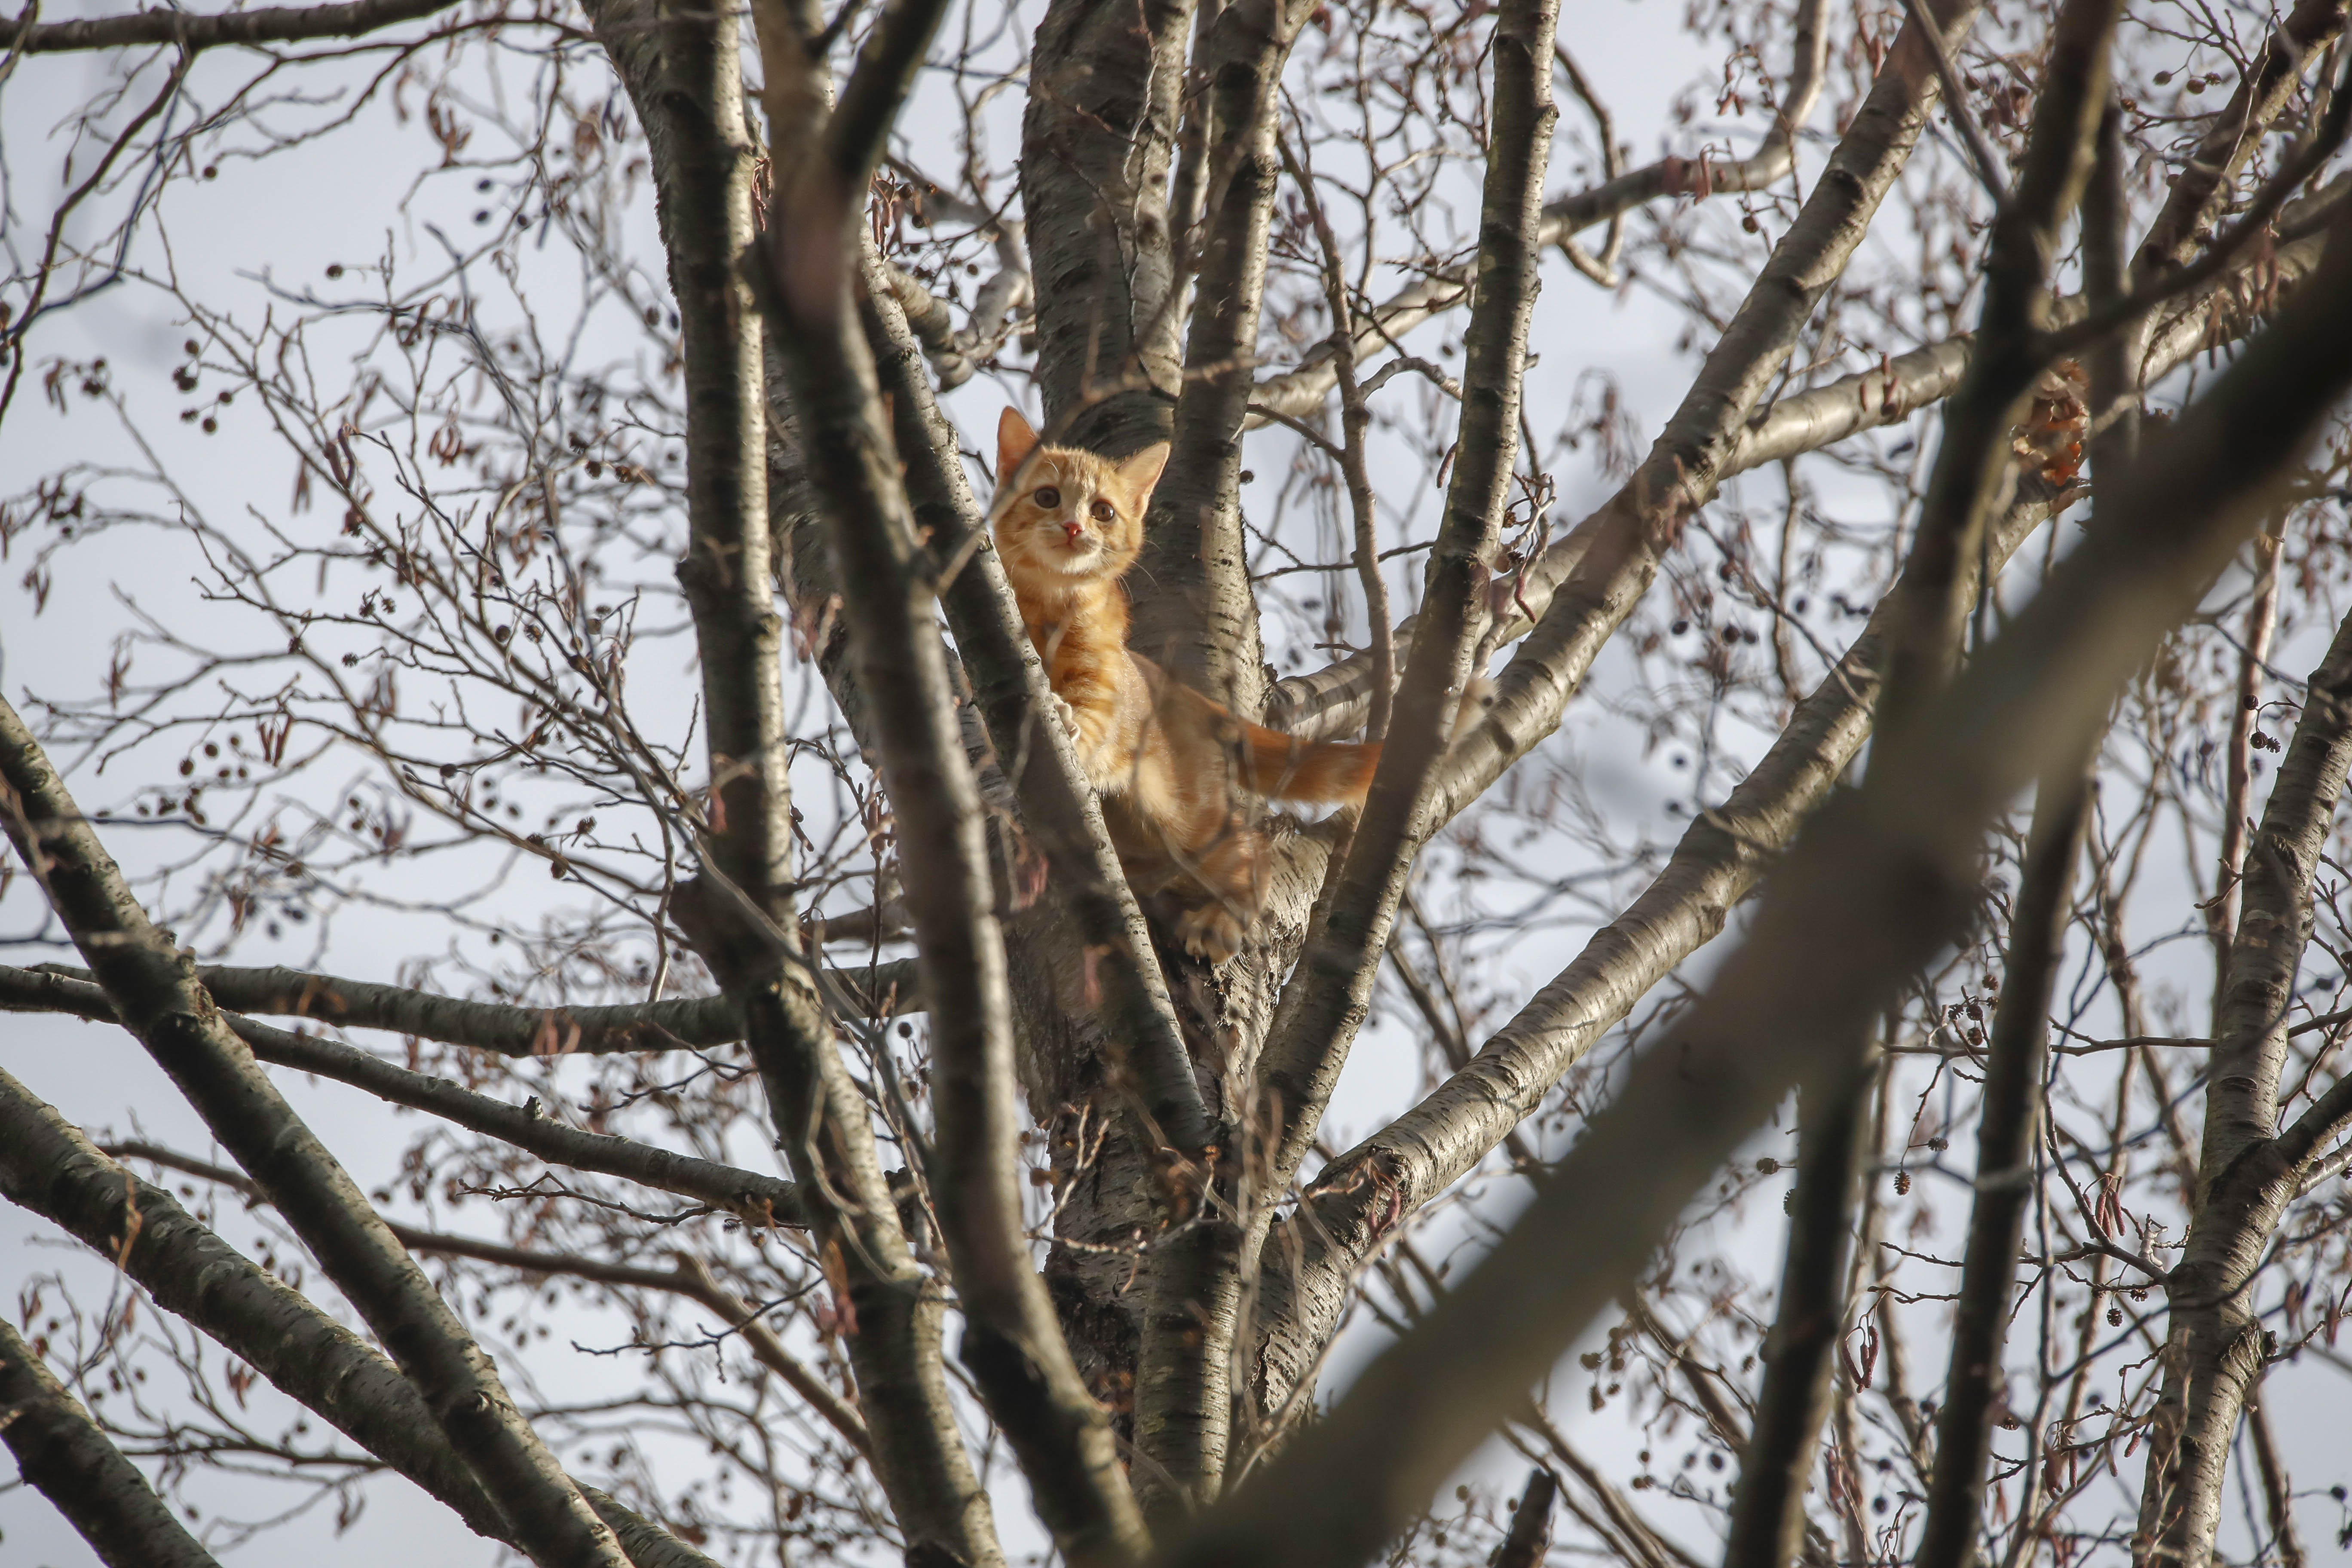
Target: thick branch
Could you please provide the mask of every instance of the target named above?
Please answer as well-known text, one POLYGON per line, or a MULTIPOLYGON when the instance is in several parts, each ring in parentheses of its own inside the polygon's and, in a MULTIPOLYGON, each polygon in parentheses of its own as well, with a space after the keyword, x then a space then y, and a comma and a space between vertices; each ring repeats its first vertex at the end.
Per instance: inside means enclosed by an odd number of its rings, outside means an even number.
POLYGON ((1912 549, 1895 594, 1898 607, 1879 730, 1894 737, 1958 663, 1969 605, 1979 596, 1961 588, 1988 518, 2002 504, 2001 483, 2014 468, 2011 436, 2020 406, 2050 359, 2042 332, 2060 227, 2075 205, 2094 159, 2098 127, 2106 104, 2110 40, 2122 10, 2121 0, 2068 0, 2053 27, 2051 50, 2016 185, 1995 216, 1984 259, 1985 301, 1970 366, 1946 407, 1937 451, 1912 549))
MULTIPOLYGON (((372 1028, 515 1057, 707 1048, 742 1040, 740 1014, 725 996, 680 998, 654 1003, 583 1007, 541 1007, 467 1000, 403 987, 289 969, 202 965, 196 975, 220 1005, 243 1012, 315 1019, 341 1027, 372 1028)), ((825 971, 825 985, 860 1004, 866 1016, 901 1016, 923 1010, 913 960, 825 971)), ((88 973, 52 965, 60 975, 80 975, 88 973)))
MULTIPOLYGON (((2106 53, 2121 0, 2069 0, 2057 21, 2021 177, 1997 216, 1989 247, 1987 301, 1970 368, 1947 410, 1937 467, 1915 540, 1891 601, 1886 681, 1876 715, 1881 747, 1901 747, 1906 723, 1943 685, 1959 655, 1964 612, 1971 595, 1989 589, 1976 568, 1984 525, 2002 504, 1994 484, 2012 472, 2007 435, 2012 407, 2041 369, 2034 353, 2058 226, 2074 204, 2105 97, 2106 53)), ((1802 1498, 1829 1394, 1832 1346, 1843 1330, 1848 1215, 1867 1115, 1867 1018, 1853 1017, 1852 1036, 1822 1041, 1823 1064, 1803 1087, 1804 1134, 1781 1300, 1754 1433, 1734 1499, 1729 1568, 1776 1568, 1794 1555, 1805 1522, 1802 1498)), ((1916 0, 1912 7, 1948 91, 1953 89, 1949 60, 1916 0)))
POLYGON ((321 1266, 423 1392, 445 1436, 500 1501, 526 1548, 541 1563, 618 1568, 625 1561, 613 1537, 509 1400, 491 1363, 331 1153, 292 1110, 195 981, 191 962, 154 929, 14 708, 0 700, 0 818, 117 1011, 244 1169, 261 1184, 321 1266))
POLYGON ((531 1274, 576 1278, 597 1283, 680 1294, 704 1306, 741 1335, 753 1358, 784 1382, 854 1448, 871 1458, 871 1437, 860 1415, 818 1375, 794 1356, 752 1309, 718 1281, 701 1259, 682 1252, 670 1270, 612 1264, 568 1254, 548 1254, 472 1238, 451 1236, 395 1226, 410 1250, 422 1254, 464 1257, 531 1274))
POLYGON ((33 53, 80 51, 169 44, 187 52, 218 46, 249 46, 359 36, 380 28, 425 17, 451 7, 457 0, 354 0, 351 3, 305 7, 275 7, 200 16, 169 9, 46 24, 0 18, 0 49, 33 53))
MULTIPOLYGON (((2112 92, 2099 128, 2096 159, 2081 203, 2084 301, 2091 310, 2112 309, 2126 291, 2128 201, 2128 156, 2122 136, 2123 110, 2112 92)), ((2137 452, 2139 417, 2139 391, 2127 334, 2117 333, 2101 341, 2083 356, 2088 382, 2089 456, 2094 478, 2119 478, 2137 452)))
MULTIPOLYGON (((1918 39, 1906 30, 1822 180, 1710 356, 1681 408, 1626 487, 1572 535, 1577 564, 1561 594, 1538 610, 1538 632, 1507 670, 1489 717, 1465 736, 1447 763, 1441 796, 1421 829, 1424 834, 1444 821, 1557 724, 1559 710, 1608 636, 1636 602, 1687 511, 1713 492, 1718 462, 1792 343, 1820 290, 1840 272, 1906 156, 1932 99, 1934 79, 1918 39)), ((1278 1063, 1270 1050, 1266 1082, 1281 1090, 1285 1110, 1318 1104, 1311 1076, 1278 1063), (1286 1069, 1299 1081, 1284 1082, 1275 1075, 1286 1069)), ((1297 1033, 1293 1046, 1316 1062, 1337 1021, 1318 1020, 1319 1028, 1297 1033)), ((1365 832, 1370 832, 1381 808, 1377 784, 1365 832)), ((1381 777, 1391 777, 1391 761, 1384 758, 1381 777)))
MULTIPOLYGON (((1154 494, 1137 579, 1157 585, 1138 602, 1130 641, 1190 683, 1213 693, 1245 718, 1260 711, 1266 679, 1239 500, 1243 433, 1250 406, 1274 204, 1281 173, 1276 122, 1282 71, 1313 5, 1298 0, 1234 0, 1205 21, 1196 56, 1206 87, 1188 115, 1186 156, 1204 205, 1192 248, 1201 266, 1169 463, 1154 494)), ((1195 1222, 1169 1237, 1150 1261, 1136 1374, 1134 1438, 1141 1461, 1139 1487, 1148 1504, 1163 1514, 1215 1495, 1226 1465, 1230 1435, 1232 1344, 1239 1312, 1244 1252, 1234 1137, 1228 1140, 1195 1222)))
MULTIPOLYGON (((502 1244, 429 1231, 392 1221, 392 1230, 414 1254, 466 1257, 535 1275, 573 1278, 601 1284, 682 1294, 700 1302, 744 1336, 755 1357, 801 1394, 858 1451, 870 1454, 870 1438, 860 1417, 824 1381, 796 1359, 751 1309, 719 1284, 698 1258, 681 1251, 673 1268, 666 1271, 568 1254, 544 1253, 502 1244)), ((138 1158, 231 1187, 252 1202, 267 1202, 267 1195, 244 1173, 146 1142, 128 1141, 108 1145, 101 1152, 114 1159, 138 1158)))
MULTIPOLYGON (((1514 615, 1522 604, 1536 618, 1532 635, 1502 675, 1486 720, 1464 736, 1447 763, 1436 821, 1446 821, 1556 727, 1565 702, 1619 623, 1632 611, 1690 512, 1715 494, 1755 405, 1784 363, 1819 298, 1841 273, 1916 142, 1937 95, 1935 75, 1923 43, 1907 24, 1820 181, 1763 269, 1643 463, 1612 500, 1520 574, 1506 601, 1514 615)), ((1961 32, 1976 15, 1973 0, 1954 0, 1944 13, 1947 27, 1961 32)), ((1517 633, 1517 623, 1507 619, 1488 631, 1496 644, 1517 633)))
POLYGON ((1538 1468, 1530 1473, 1526 1489, 1518 1501, 1509 1531, 1493 1560, 1494 1568, 1537 1568, 1544 1561, 1550 1541, 1552 1513, 1559 1485, 1549 1471, 1538 1468))
MULTIPOLYGON (((2263 133, 2288 100, 2302 72, 2342 28, 2344 0, 2301 0, 2281 33, 2274 33, 2256 58, 2254 73, 2221 114, 2177 182, 2135 265, 2135 276, 2147 276, 2185 261, 2199 233, 2219 211, 2230 178, 2261 144, 2263 133)), ((1660 196, 1687 195, 1701 198, 1765 188, 1789 172, 1783 129, 1802 123, 1810 109, 1798 110, 1804 87, 1818 90, 1818 68, 1813 81, 1792 79, 1790 101, 1752 158, 1721 164, 1673 156, 1547 205, 1543 241, 1567 247, 1576 234, 1660 196)), ((1442 269, 1413 282, 1374 309, 1354 342, 1360 358, 1375 355, 1412 328, 1463 305, 1471 295, 1467 272, 1442 269)), ((1253 402, 1274 413, 1303 419, 1321 406, 1337 381, 1325 346, 1310 353, 1297 368, 1258 384, 1253 402)), ((1796 53, 1800 72, 1807 57, 1801 6, 1796 53)), ((1827 35, 1816 31, 1811 47, 1818 52, 1827 35)))
POLYGON ((184 1319, 245 1360, 271 1383, 458 1513, 473 1530, 492 1539, 510 1540, 512 1532, 499 1508, 445 1440, 416 1388, 383 1356, 231 1247, 180 1207, 166 1187, 143 1183, 107 1157, 15 1079, 0 1071, 0 1195, 53 1222, 117 1265, 163 1308, 184 1319))
MULTIPOLYGON (((2166 1284, 2170 1305, 2164 1388, 2156 1412, 2140 1528, 2186 1568, 2201 1568, 2211 1557, 2224 1498, 2223 1482, 2240 1417, 2263 1365, 2261 1324, 2252 1296, 2255 1276, 2319 1140, 2299 1121, 2287 1136, 2274 1136, 2296 975, 2314 927, 2314 881, 2352 767, 2352 618, 2347 618, 2309 684, 2305 707, 2249 850, 2210 1067, 2194 1213, 2182 1258, 2166 1284)), ((2321 1103, 2352 1100, 2340 1083, 2321 1103)))
MULTIPOLYGON (((1550 93, 1558 0, 1527 0, 1500 8, 1491 46, 1495 72, 1489 155, 1475 265, 1479 291, 1465 342, 1464 392, 1454 472, 1427 573, 1401 694, 1363 815, 1329 879, 1318 922, 1277 1003, 1258 1075, 1259 1090, 1278 1117, 1266 1191, 1282 1192, 1301 1166, 1363 1019, 1414 857, 1441 820, 1431 813, 1432 777, 1467 687, 1513 478, 1530 327, 1539 282, 1538 209, 1557 112, 1550 93)), ((1215 1413, 1222 1425, 1230 1342, 1210 1333, 1215 1413)), ((1179 1313, 1207 1289, 1159 1303, 1170 1340, 1182 1325, 1179 1313)), ((1238 1257, 1203 1272, 1203 1285, 1220 1289, 1240 1274, 1238 1257)), ((1147 1339, 1144 1380, 1189 1366, 1181 1354, 1155 1366, 1147 1339)))
MULTIPOLYGON (((517 1106, 430 1075, 415 1073, 345 1044, 283 1030, 225 1012, 221 1017, 259 1060, 347 1083, 394 1103, 424 1110, 462 1126, 499 1139, 553 1164, 619 1176, 700 1200, 757 1226, 805 1224, 799 1191, 788 1181, 615 1137, 565 1126, 534 1106, 517 1106)), ((0 1009, 59 1012, 98 1022, 120 1023, 120 1018, 100 986, 47 973, 0 967, 0 1009)))
POLYGON ((186 1531, 177 1517, 7 1321, 0 1315, 0 1434, 15 1457, 21 1478, 47 1496, 110 1568, 218 1568, 215 1558, 186 1531))
POLYGON ((2250 822, 2248 811, 2255 768, 2253 742, 2278 616, 2282 537, 2285 517, 2276 517, 2254 548, 2254 590, 2247 607, 2225 750, 2221 818, 2213 896, 2202 906, 2209 939, 2214 947, 2213 1034, 2218 1039, 2224 1026, 2220 1013, 2228 997, 2231 951, 2236 927, 2250 822))
MULTIPOLYGON (((2049 310, 2049 279, 2060 234, 2091 166, 2108 96, 2108 57, 2122 0, 2068 0, 2055 22, 2021 168, 1998 210, 1987 247, 1985 302, 1971 364, 1945 410, 1937 459, 1910 552, 1893 596, 1886 685, 1878 706, 1874 755, 1901 756, 1907 726, 1944 686, 1958 662, 1969 605, 1987 603, 1991 586, 1976 570, 1988 522, 2004 507, 2015 470, 2009 436, 2019 407, 2050 357, 2040 328, 2049 310)), ((2003 992, 2014 1053, 2031 1059, 2005 1064, 1987 1088, 1988 1110, 1986 1166, 2018 1190, 1979 1190, 1955 1348, 1923 1557, 1935 1552, 1933 1568, 1954 1568, 1975 1530, 1993 1367, 1997 1367, 2024 1190, 2010 1168, 2029 1157, 2043 1049, 2048 988, 2066 888, 2071 884, 2083 795, 2079 764, 2062 768, 2036 823, 2044 864, 2029 872, 2025 897, 2041 902, 2018 916, 2011 985, 2003 992), (1966 1295, 1969 1282, 1990 1302, 1966 1295)), ((1803 1509, 1781 1466, 1783 1515, 1769 1544, 1783 1563, 1795 1543, 1803 1509)), ((1979 133, 1955 96, 1949 105, 1990 188, 2000 195, 2003 184, 1979 133)), ((1764 1439, 1771 1385, 1784 1369, 1777 1353, 1769 1368, 1758 1441, 1764 1439)), ((1948 93, 1958 94, 1948 57, 1939 47, 1936 60, 1948 93)), ((1816 1426, 1805 1427, 1799 1450, 1809 1458, 1816 1426)), ((1834 1218, 1843 1240, 1843 1209, 1834 1218)), ((1817 1373, 1826 1386, 1826 1356, 1817 1373)))
MULTIPOLYGON (((1840 661, 1794 711, 1763 757, 1723 802, 1694 821, 1656 878, 1461 1069, 1389 1126, 1329 1163, 1315 1183, 1312 1222, 1297 1226, 1296 1268, 1284 1246, 1269 1247, 1261 1310, 1265 1328, 1262 1396, 1278 1399, 1337 1321, 1351 1277, 1397 1216, 1409 1215, 1472 1170, 1539 1106, 1550 1089, 1679 964, 1718 934, 1862 751, 1879 695, 1892 604, 1882 603, 1840 661)), ((1990 562, 1996 571, 2051 514, 2052 494, 2032 479, 1989 541, 1990 562)))

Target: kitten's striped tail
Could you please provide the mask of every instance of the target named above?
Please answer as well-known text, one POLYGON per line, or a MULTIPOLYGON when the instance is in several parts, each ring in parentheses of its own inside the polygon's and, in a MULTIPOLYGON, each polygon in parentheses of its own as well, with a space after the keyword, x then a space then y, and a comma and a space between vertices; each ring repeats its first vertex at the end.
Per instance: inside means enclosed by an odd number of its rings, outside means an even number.
POLYGON ((1381 751, 1381 743, 1302 742, 1284 734, 1247 721, 1241 723, 1244 788, 1267 798, 1310 803, 1360 804, 1370 786, 1381 751))
MULTIPOLYGON (((1381 752, 1381 743, 1301 742, 1283 733, 1244 721, 1242 726, 1248 788, 1268 798, 1310 803, 1360 804, 1368 791, 1381 752)), ((1484 714, 1492 699, 1493 682, 1481 675, 1474 677, 1458 707, 1448 742, 1457 740, 1484 714)))

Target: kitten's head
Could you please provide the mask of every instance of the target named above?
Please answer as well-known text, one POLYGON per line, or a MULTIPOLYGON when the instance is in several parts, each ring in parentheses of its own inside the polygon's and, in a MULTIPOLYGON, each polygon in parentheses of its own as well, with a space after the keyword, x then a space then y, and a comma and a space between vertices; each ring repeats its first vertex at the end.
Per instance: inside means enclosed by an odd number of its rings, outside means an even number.
POLYGON ((1011 574, 1069 584, 1117 577, 1132 564, 1142 544, 1144 515, 1169 454, 1168 443, 1158 443, 1123 460, 1114 460, 1074 448, 1045 446, 1022 415, 1008 407, 999 425, 999 489, 990 512, 997 546, 1011 574))

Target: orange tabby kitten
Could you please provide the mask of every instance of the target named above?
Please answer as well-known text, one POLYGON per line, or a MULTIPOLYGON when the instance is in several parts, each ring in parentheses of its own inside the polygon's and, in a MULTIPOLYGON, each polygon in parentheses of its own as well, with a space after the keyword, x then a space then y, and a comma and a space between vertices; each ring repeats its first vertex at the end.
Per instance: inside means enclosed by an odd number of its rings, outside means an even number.
POLYGON ((1140 552, 1147 505, 1169 456, 1165 442, 1118 462, 1079 450, 1044 445, 1019 412, 1007 408, 999 426, 999 489, 991 510, 992 531, 1030 637, 1045 666, 1061 720, 1072 735, 1090 784, 1103 793, 1115 843, 1139 893, 1164 888, 1190 904, 1179 916, 1176 932, 1188 952, 1218 963, 1233 956, 1264 904, 1267 872, 1265 836, 1238 806, 1229 784, 1275 800, 1360 803, 1379 757, 1379 744, 1302 743, 1237 717, 1129 648, 1129 603, 1119 581, 1140 552))

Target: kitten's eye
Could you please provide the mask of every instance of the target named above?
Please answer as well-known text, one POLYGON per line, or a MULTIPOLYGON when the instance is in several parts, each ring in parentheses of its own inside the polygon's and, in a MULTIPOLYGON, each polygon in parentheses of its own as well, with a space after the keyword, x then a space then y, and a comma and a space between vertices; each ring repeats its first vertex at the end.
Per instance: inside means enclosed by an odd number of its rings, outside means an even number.
POLYGON ((1098 500, 1092 503, 1090 510, 1092 515, 1097 521, 1107 523, 1115 520, 1117 514, 1114 506, 1106 500, 1098 500))
POLYGON ((1062 498, 1058 489, 1053 487, 1045 487, 1035 491, 1032 498, 1034 503, 1041 508, 1051 510, 1060 507, 1062 498))

